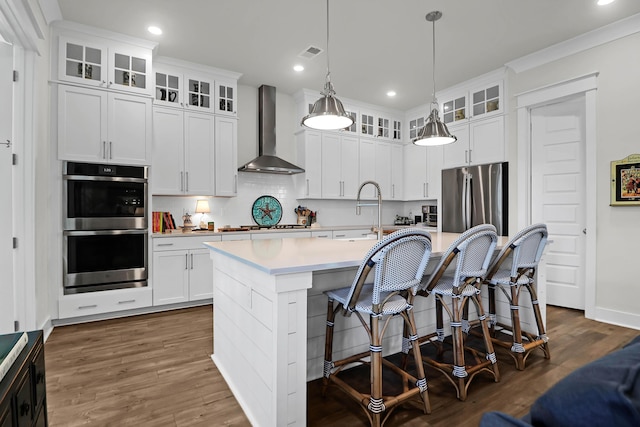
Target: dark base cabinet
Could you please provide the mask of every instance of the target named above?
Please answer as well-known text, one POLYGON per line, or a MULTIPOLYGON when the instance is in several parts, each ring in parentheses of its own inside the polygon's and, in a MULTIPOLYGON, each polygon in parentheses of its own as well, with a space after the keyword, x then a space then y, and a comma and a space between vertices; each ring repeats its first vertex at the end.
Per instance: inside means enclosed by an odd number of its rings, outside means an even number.
POLYGON ((44 427, 48 425, 46 404, 44 347, 42 331, 28 332, 29 341, 0 383, 0 427, 29 427, 33 426, 44 427))

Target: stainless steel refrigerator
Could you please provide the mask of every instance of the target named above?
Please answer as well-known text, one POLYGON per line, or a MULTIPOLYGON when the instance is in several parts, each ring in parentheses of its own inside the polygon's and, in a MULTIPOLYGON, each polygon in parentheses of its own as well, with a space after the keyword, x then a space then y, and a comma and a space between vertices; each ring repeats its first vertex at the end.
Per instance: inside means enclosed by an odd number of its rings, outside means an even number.
POLYGON ((496 227, 498 235, 506 236, 508 232, 508 162, 498 163, 447 169, 442 171, 442 206, 441 219, 443 232, 462 232, 474 226, 487 223, 492 224, 496 227))

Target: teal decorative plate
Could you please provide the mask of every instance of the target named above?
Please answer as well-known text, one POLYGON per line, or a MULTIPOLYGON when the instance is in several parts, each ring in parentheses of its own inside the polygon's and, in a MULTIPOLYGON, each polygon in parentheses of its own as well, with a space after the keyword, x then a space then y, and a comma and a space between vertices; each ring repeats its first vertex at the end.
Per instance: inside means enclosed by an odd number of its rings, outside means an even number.
POLYGON ((277 225, 282 217, 282 207, 279 201, 273 196, 264 195, 256 199, 252 207, 252 216, 254 220, 259 226, 269 227, 277 225))

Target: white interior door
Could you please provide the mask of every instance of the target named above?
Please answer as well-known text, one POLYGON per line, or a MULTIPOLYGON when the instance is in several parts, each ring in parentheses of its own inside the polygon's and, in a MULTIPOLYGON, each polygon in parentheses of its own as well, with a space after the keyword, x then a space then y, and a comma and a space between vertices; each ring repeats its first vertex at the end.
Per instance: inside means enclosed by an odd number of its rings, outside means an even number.
POLYGON ((547 304, 578 309, 585 309, 585 226, 586 222, 585 209, 586 204, 585 191, 585 122, 584 99, 580 98, 531 109, 531 167, 532 223, 542 222, 547 224, 551 243, 546 253, 546 267, 547 304))
POLYGON ((13 50, 12 46, 0 41, 0 93, 4 94, 0 98, 0 225, 0 276, 0 334, 14 332, 15 308, 15 298, 13 264, 13 201, 12 155, 13 151, 12 130, 13 50))

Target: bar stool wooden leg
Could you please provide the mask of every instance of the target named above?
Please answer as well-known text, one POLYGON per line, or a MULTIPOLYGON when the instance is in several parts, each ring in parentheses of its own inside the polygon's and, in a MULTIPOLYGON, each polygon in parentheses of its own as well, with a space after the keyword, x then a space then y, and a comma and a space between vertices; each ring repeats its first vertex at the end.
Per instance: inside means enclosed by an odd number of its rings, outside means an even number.
POLYGON ((451 323, 453 350, 453 376, 455 379, 455 386, 457 390, 457 396, 459 400, 464 401, 467 396, 465 384, 465 380, 468 375, 465 365, 464 356, 464 342, 462 333, 461 314, 461 298, 454 296, 451 303, 452 313, 451 323))
POLYGON ((536 290, 534 284, 528 284, 527 288, 529 292, 536 321, 538 330, 538 337, 536 337, 536 340, 541 340, 545 343, 540 346, 544 354, 545 359, 550 359, 550 351, 547 337, 540 309, 536 290))
POLYGON ((495 327, 497 322, 496 307, 496 286, 493 284, 488 284, 488 299, 489 325, 489 329, 492 337, 495 337, 495 327))
POLYGON ((324 397, 327 388, 329 384, 329 380, 328 379, 333 366, 332 357, 332 352, 333 336, 335 316, 338 309, 334 309, 334 300, 329 298, 328 303, 326 324, 325 345, 325 352, 323 372, 323 382, 321 394, 324 397))
POLYGON ((371 425, 375 427, 380 427, 382 423, 382 413, 386 410, 382 396, 382 345, 380 337, 379 324, 379 317, 375 315, 370 315, 371 333, 371 342, 370 346, 371 362, 370 376, 371 388, 371 394, 368 408, 371 413, 371 425))
POLYGON ((424 411, 427 415, 431 413, 431 407, 429 397, 427 390, 428 389, 424 367, 421 355, 420 347, 418 342, 417 329, 413 310, 409 310, 407 314, 409 322, 405 324, 405 328, 409 328, 409 340, 413 349, 414 361, 416 368, 418 381, 416 385, 420 388, 420 393, 424 407, 424 411))
POLYGON ((515 361, 517 370, 524 370, 524 356, 525 350, 522 341, 522 333, 519 314, 519 287, 512 284, 517 282, 517 277, 511 277, 512 285, 510 287, 511 294, 510 301, 511 305, 510 308, 512 325, 513 339, 513 343, 511 349, 512 355, 515 361))
POLYGON ((476 307, 479 320, 481 326, 487 360, 492 364, 488 367, 493 373, 495 383, 500 381, 500 375, 497 362, 497 359, 489 330, 489 322, 483 309, 478 294, 471 297, 476 307))

